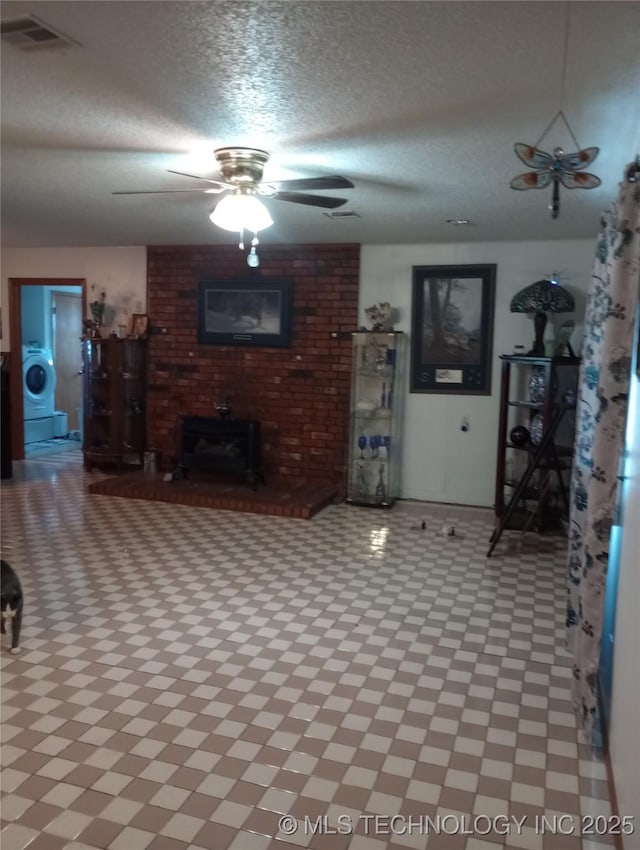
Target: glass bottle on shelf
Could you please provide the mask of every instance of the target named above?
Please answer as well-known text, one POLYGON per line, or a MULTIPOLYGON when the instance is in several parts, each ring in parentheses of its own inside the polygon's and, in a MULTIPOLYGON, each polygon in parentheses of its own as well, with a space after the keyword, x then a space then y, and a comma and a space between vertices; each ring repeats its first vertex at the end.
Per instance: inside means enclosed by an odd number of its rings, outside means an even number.
POLYGON ((358 464, 357 473, 356 492, 360 498, 365 498, 368 493, 368 488, 365 476, 364 467, 363 463, 358 464))
POLYGON ((375 492, 376 499, 379 503, 383 503, 386 499, 386 492, 384 484, 384 465, 381 465, 379 469, 379 477, 375 492))

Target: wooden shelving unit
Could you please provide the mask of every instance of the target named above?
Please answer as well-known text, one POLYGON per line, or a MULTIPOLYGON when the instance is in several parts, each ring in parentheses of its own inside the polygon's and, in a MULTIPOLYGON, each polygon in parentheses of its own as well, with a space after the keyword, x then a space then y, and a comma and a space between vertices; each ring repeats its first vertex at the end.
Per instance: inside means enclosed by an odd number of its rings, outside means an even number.
POLYGON ((114 466, 118 469, 142 466, 146 444, 146 339, 121 339, 113 337, 106 339, 83 339, 83 402, 84 424, 83 447, 85 465, 87 469, 103 465, 114 466))
MULTIPOLYGON (((580 360, 574 357, 547 358, 522 355, 502 355, 500 412, 499 419, 494 509, 496 517, 500 518, 527 469, 532 457, 550 429, 560 407, 568 407, 563 401, 576 393, 580 360), (526 428, 532 439, 523 444, 514 443, 510 438, 513 428, 518 425, 526 428)), ((549 486, 549 472, 556 469, 556 458, 568 476, 572 465, 574 420, 573 410, 568 410, 549 444, 549 449, 538 461, 536 471, 521 494, 521 503, 510 518, 511 528, 524 527, 534 521, 539 530, 558 523, 560 510, 554 499, 559 488, 549 486)))

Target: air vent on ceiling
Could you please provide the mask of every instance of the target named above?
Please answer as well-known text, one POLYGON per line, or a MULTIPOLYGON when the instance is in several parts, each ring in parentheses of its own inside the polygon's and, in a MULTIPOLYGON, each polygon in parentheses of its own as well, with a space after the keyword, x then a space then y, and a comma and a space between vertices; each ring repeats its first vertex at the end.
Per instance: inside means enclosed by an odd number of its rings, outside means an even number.
POLYGON ((360 218, 361 217, 357 212, 353 211, 332 211, 323 213, 326 216, 332 219, 360 218))
POLYGON ((58 47, 76 46, 76 42, 54 30, 48 25, 44 24, 33 16, 27 16, 18 19, 2 21, 0 27, 0 37, 2 42, 12 44, 22 50, 29 50, 58 47))

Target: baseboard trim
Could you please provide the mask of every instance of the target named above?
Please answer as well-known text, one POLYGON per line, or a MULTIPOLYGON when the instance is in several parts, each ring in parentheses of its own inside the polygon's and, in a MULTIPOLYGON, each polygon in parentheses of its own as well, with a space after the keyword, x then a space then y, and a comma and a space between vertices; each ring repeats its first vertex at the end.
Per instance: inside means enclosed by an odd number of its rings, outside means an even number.
MULTIPOLYGON (((620 811, 618 801, 613 768, 610 751, 608 729, 605 719, 605 714, 601 698, 601 689, 599 689, 598 703, 599 707, 599 725, 602 742, 602 748, 607 777, 611 814, 620 819, 620 811)), ((619 834, 614 834, 613 839, 616 850, 627 850, 624 846, 623 836, 619 834)))

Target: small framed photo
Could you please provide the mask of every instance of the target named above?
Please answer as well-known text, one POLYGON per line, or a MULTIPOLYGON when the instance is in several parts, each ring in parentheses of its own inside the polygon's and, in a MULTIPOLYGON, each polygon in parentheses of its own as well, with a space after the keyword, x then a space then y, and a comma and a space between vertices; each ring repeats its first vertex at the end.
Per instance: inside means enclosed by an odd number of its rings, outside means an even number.
POLYGON ((144 337, 147 335, 148 327, 148 316, 145 314, 132 314, 130 322, 130 327, 129 336, 137 338, 144 337))

